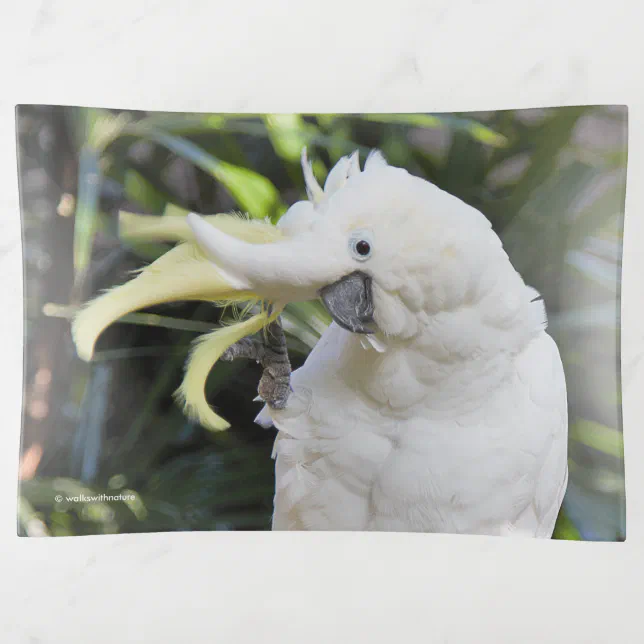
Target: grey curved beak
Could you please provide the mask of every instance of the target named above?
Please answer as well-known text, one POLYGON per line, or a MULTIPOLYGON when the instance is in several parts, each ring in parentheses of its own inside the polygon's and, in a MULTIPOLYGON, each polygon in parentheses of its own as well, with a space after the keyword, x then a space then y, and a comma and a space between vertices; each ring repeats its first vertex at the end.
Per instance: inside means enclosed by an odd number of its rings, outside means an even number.
POLYGON ((373 317, 374 310, 373 303, 371 278, 360 271, 356 271, 327 286, 320 289, 319 294, 333 320, 341 327, 353 333, 370 334, 377 332, 373 317))

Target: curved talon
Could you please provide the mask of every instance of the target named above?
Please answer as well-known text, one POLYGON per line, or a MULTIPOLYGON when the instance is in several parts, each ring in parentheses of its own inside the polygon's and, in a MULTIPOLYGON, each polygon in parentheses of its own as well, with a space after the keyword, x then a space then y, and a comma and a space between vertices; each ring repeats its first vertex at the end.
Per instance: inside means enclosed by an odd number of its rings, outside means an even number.
POLYGON ((231 347, 227 348, 220 356, 220 360, 228 362, 232 362, 234 360, 235 356, 231 345, 231 347))
POLYGON ((281 410, 286 408, 288 401, 288 396, 283 397, 279 397, 272 401, 267 403, 270 407, 277 410, 281 410))
POLYGON ((291 391, 290 382, 291 368, 286 346, 286 340, 280 323, 276 320, 266 327, 266 334, 263 341, 253 338, 244 338, 232 345, 222 353, 220 359, 229 362, 239 358, 253 359, 263 366, 264 370, 258 386, 259 397, 274 409, 285 409, 291 391))
POLYGON ((273 409, 285 409, 291 391, 289 374, 285 373, 275 373, 274 369, 270 367, 265 369, 259 383, 258 392, 261 398, 273 409))
POLYGON ((261 362, 265 355, 265 349, 263 344, 258 340, 251 338, 244 338, 226 349, 219 358, 225 361, 231 361, 238 358, 252 359, 261 362))

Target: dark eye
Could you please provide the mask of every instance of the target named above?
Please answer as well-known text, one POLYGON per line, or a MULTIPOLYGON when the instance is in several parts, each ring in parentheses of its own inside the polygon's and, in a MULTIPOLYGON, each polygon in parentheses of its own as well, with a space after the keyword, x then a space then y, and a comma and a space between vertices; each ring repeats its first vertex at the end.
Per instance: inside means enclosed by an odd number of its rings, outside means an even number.
POLYGON ((373 246, 372 233, 367 230, 359 230, 354 232, 349 241, 349 246, 351 253, 356 261, 364 261, 370 258, 373 252, 373 246))
POLYGON ((360 240, 356 242, 355 247, 356 251, 359 255, 364 257, 369 255, 371 251, 371 246, 366 240, 360 240))

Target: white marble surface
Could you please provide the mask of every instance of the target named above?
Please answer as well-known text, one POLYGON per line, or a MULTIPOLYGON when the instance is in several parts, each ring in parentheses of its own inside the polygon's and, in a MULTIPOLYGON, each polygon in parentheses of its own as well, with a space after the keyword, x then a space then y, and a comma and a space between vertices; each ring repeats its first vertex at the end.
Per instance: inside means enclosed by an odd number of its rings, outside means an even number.
POLYGON ((0 478, 0 641, 4 644, 72 644, 130 642, 408 642, 644 642, 644 621, 641 616, 644 527, 644 400, 644 297, 641 244, 644 234, 644 89, 640 67, 644 52, 638 3, 614 0, 610 3, 454 0, 383 3, 328 0, 320 3, 269 1, 247 3, 110 0, 106 2, 23 2, 2 11, 1 161, 2 165, 0 266, 2 363, 0 478), (409 535, 200 533, 29 540, 16 538, 15 507, 20 418, 22 317, 19 211, 15 167, 14 104, 30 102, 199 111, 444 111, 589 103, 627 103, 630 110, 629 174, 623 290, 624 407, 627 493, 627 541, 623 544, 583 544, 409 535), (195 84, 208 70, 213 84, 195 84))

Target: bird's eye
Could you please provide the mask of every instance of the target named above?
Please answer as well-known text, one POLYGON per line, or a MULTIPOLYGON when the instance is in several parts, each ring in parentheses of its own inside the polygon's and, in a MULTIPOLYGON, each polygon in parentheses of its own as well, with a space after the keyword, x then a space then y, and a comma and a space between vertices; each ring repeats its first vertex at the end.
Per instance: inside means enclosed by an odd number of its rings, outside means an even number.
POLYGON ((372 253, 372 245, 370 237, 363 232, 351 236, 350 245, 350 249, 354 258, 360 261, 364 261, 370 257, 372 253))
POLYGON ((362 256, 366 256, 370 254, 371 250, 370 244, 365 240, 360 240, 355 244, 356 252, 362 256))

